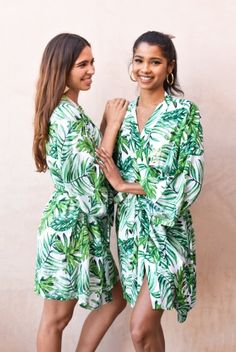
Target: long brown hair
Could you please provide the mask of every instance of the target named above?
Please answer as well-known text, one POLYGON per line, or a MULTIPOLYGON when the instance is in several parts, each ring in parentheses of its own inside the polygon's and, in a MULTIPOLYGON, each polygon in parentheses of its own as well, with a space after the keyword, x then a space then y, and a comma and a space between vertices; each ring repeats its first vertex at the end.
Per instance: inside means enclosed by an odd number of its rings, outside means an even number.
POLYGON ((48 134, 49 120, 51 115, 58 104, 65 90, 69 73, 81 52, 86 46, 90 46, 86 39, 74 34, 63 33, 56 36, 49 42, 44 51, 40 68, 39 77, 36 90, 35 104, 34 127, 33 154, 37 170, 44 173, 47 169, 46 158, 46 143, 48 139, 48 134))

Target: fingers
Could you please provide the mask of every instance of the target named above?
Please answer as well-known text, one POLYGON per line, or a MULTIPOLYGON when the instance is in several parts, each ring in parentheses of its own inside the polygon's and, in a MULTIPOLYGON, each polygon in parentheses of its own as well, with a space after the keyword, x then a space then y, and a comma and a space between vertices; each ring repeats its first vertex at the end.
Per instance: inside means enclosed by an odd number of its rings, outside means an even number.
POLYGON ((128 107, 129 103, 129 102, 130 101, 126 100, 123 106, 124 110, 126 111, 128 107))
POLYGON ((114 98, 116 99, 112 99, 108 101, 106 105, 108 108, 111 107, 116 107, 121 109, 122 108, 127 107, 129 102, 126 99, 122 98, 114 98))
POLYGON ((101 169, 102 170, 104 174, 107 179, 109 178, 109 172, 104 164, 100 161, 98 161, 98 164, 101 169))
POLYGON ((96 148, 96 154, 97 154, 102 157, 105 158, 111 158, 110 154, 102 147, 100 148, 96 148))
POLYGON ((119 100, 118 98, 118 103, 119 107, 124 108, 128 101, 126 99, 120 98, 119 100))
POLYGON ((102 149, 98 149, 97 148, 96 153, 99 158, 104 164, 104 165, 109 166, 111 163, 112 158, 111 157, 105 150, 101 148, 102 149))
POLYGON ((129 103, 126 99, 120 98, 115 98, 117 99, 113 99, 107 102, 105 110, 105 116, 107 123, 111 124, 110 125, 110 128, 115 126, 115 128, 120 127, 120 126, 124 119, 127 109, 129 103))
POLYGON ((105 163, 102 159, 102 157, 98 155, 98 154, 97 152, 98 158, 97 157, 96 161, 101 169, 102 169, 104 173, 107 171, 105 163))
POLYGON ((101 160, 98 160, 99 165, 103 168, 101 169, 106 169, 107 172, 111 170, 113 168, 114 164, 114 162, 111 156, 106 152, 104 148, 99 148, 95 150, 98 157, 101 160))

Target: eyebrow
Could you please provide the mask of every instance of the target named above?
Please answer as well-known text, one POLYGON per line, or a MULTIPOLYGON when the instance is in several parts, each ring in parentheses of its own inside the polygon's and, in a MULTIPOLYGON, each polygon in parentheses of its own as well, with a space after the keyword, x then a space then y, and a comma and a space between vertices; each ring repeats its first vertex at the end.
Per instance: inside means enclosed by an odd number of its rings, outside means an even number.
MULTIPOLYGON (((161 60, 164 58, 158 57, 152 57, 148 59, 152 60, 157 59, 157 60, 161 60)), ((143 58, 143 56, 139 55, 134 55, 134 58, 143 58)))
POLYGON ((90 62, 90 61, 94 61, 94 58, 90 59, 92 60, 85 60, 75 63, 75 65, 86 64, 90 62))

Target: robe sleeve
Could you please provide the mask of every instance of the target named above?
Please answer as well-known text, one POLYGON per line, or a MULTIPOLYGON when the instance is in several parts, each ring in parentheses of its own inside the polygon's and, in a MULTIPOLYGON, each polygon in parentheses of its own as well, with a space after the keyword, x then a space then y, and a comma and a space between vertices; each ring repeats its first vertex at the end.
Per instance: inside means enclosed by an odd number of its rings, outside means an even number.
POLYGON ((187 116, 180 141, 179 149, 174 172, 167 172, 164 177, 155 177, 149 166, 140 170, 140 183, 145 191, 146 195, 147 208, 151 209, 151 213, 154 215, 156 224, 161 224, 165 226, 173 226, 177 220, 196 199, 202 187, 203 175, 203 137, 199 111, 195 104, 191 104, 189 112, 187 116))
POLYGON ((83 212, 92 216, 100 217, 105 215, 107 211, 107 202, 108 194, 104 181, 104 177, 95 161, 95 140, 93 143, 93 138, 90 138, 88 134, 92 134, 92 131, 87 131, 86 121, 83 121, 83 117, 77 113, 77 121, 66 120, 59 124, 57 134, 61 136, 60 149, 60 174, 62 186, 69 196, 77 200, 79 206, 83 212))

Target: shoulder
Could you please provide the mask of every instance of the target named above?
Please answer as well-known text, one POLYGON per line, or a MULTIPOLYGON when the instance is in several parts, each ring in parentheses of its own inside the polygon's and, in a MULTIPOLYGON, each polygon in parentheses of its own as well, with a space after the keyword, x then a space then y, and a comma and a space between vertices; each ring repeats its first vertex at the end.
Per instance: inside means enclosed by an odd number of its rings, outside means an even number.
POLYGON ((128 105, 127 109, 122 126, 124 128, 128 123, 128 125, 133 122, 134 117, 136 113, 136 111, 137 99, 136 99, 132 101, 128 104, 128 105))
POLYGON ((65 121, 69 122, 73 122, 79 119, 80 117, 80 111, 68 101, 61 99, 61 100, 57 106, 54 110, 50 118, 50 122, 53 123, 59 123, 65 121))
POLYGON ((135 99, 130 102, 129 103, 127 109, 126 116, 125 114, 125 119, 126 119, 135 115, 136 114, 136 110, 138 98, 135 99))
POLYGON ((64 135, 66 135, 70 131, 74 129, 78 129, 78 125, 81 125, 80 126, 85 124, 84 118, 82 114, 82 109, 81 111, 75 106, 70 102, 67 100, 62 98, 50 117, 50 123, 49 121, 50 130, 56 130, 59 134, 61 130, 64 135))
POLYGON ((54 139, 60 139, 64 140, 71 129, 72 127, 79 118, 78 116, 79 114, 73 106, 68 102, 62 99, 61 100, 54 110, 50 117, 49 124, 49 136, 54 139))
POLYGON ((127 113, 132 113, 134 109, 136 109, 137 102, 137 98, 129 102, 127 109, 127 113))
POLYGON ((181 97, 182 98, 172 96, 168 96, 168 98, 170 101, 170 105, 172 105, 173 113, 176 109, 176 114, 179 114, 180 111, 183 118, 183 122, 187 123, 187 124, 194 120, 200 120, 201 117, 199 109, 197 105, 193 102, 192 101, 181 97))
POLYGON ((168 96, 169 100, 172 102, 176 109, 177 108, 186 109, 188 111, 193 110, 191 109, 199 110, 196 104, 193 102, 187 99, 173 96, 168 96))

